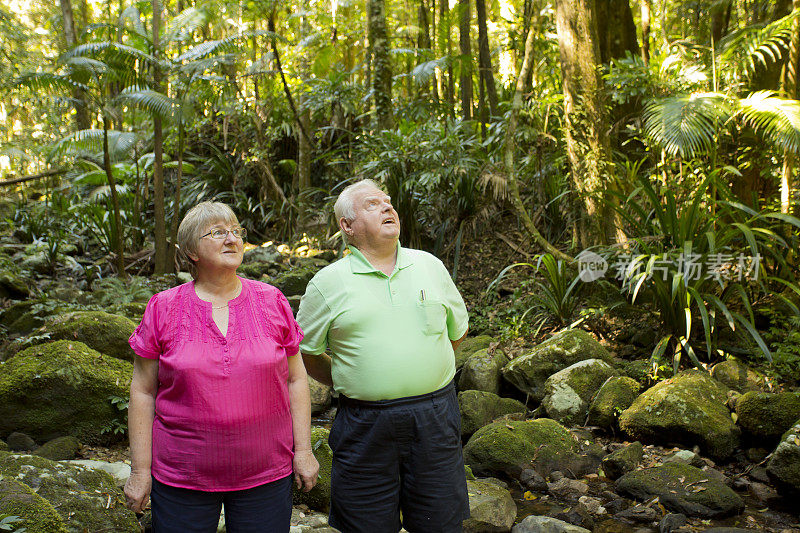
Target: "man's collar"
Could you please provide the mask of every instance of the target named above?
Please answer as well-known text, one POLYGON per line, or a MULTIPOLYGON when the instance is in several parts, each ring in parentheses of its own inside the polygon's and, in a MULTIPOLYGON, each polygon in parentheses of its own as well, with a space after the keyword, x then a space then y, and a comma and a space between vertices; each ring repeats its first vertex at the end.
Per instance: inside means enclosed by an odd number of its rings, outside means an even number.
MULTIPOLYGON (((350 252, 350 264, 352 273, 366 273, 379 272, 365 257, 359 249, 352 245, 347 245, 350 252)), ((397 258, 395 267, 395 271, 405 268, 413 264, 413 258, 409 252, 401 247, 399 241, 397 243, 397 258)))

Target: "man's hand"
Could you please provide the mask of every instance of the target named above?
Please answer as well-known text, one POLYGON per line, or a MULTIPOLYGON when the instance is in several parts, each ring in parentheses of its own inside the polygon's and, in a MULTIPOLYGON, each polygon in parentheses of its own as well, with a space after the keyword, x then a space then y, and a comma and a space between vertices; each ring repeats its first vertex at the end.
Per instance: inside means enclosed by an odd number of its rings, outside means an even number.
POLYGON ((319 464, 311 450, 297 450, 294 455, 293 464, 295 481, 297 488, 307 492, 311 490, 317 482, 319 470, 319 464))
POLYGON ((150 472, 132 472, 125 485, 124 492, 126 499, 126 506, 136 513, 141 513, 149 502, 152 480, 150 472))

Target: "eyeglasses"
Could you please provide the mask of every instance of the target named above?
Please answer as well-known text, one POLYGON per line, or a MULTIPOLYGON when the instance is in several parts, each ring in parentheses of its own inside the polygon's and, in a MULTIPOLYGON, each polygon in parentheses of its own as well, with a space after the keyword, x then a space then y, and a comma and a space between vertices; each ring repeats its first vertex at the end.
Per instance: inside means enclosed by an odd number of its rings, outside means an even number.
POLYGON ((239 227, 230 230, 218 228, 216 228, 205 234, 199 238, 203 238, 207 236, 211 236, 211 238, 217 240, 221 240, 226 239, 228 234, 232 234, 234 238, 243 240, 246 238, 247 232, 245 228, 239 227))

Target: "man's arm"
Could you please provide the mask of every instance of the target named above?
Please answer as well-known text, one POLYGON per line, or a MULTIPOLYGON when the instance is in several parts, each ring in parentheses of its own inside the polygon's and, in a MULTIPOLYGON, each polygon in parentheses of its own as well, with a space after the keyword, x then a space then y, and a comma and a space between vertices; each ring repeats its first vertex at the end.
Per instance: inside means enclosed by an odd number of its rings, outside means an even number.
POLYGON ((331 368, 331 357, 324 353, 317 355, 312 355, 303 353, 302 355, 306 370, 309 375, 316 380, 328 386, 333 386, 331 368))
POLYGON ((459 344, 466 338, 468 331, 468 329, 462 336, 462 337, 454 341, 450 340, 453 350, 454 351, 455 351, 459 344))

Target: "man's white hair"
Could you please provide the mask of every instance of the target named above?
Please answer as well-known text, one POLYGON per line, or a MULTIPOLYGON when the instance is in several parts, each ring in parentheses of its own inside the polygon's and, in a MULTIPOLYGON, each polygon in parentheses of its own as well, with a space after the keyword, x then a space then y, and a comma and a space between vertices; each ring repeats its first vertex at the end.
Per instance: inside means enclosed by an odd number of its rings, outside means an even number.
POLYGON ((381 186, 371 179, 363 179, 344 188, 338 197, 334 205, 334 211, 337 222, 343 217, 349 222, 355 218, 354 199, 355 193, 359 190, 368 187, 374 188, 384 192, 381 186))

